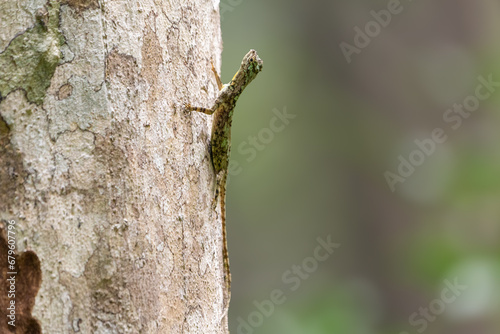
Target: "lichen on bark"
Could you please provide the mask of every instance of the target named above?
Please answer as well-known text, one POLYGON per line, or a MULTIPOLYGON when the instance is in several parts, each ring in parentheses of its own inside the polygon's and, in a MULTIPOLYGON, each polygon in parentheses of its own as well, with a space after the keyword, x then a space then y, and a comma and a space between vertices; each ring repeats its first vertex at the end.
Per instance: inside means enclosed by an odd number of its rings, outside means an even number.
POLYGON ((59 11, 60 5, 58 1, 49 1, 46 6, 37 11, 36 21, 34 26, 12 40, 9 45, 0 55, 0 68, 2 68, 2 76, 0 76, 0 99, 5 97, 11 92, 18 89, 23 89, 26 93, 27 99, 32 102, 38 104, 43 103, 46 93, 55 70, 62 57, 61 48, 65 41, 59 29, 59 11))

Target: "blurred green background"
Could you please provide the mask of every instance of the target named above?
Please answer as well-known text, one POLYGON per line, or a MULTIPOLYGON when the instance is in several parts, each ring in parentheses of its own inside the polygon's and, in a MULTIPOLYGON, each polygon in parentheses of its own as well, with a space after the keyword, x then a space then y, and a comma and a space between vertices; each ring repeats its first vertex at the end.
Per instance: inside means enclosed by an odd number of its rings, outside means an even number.
POLYGON ((443 118, 448 109, 474 95, 481 76, 500 82, 500 3, 496 0, 404 0, 395 8, 397 1, 379 1, 221 0, 221 20, 224 44, 222 75, 224 83, 230 80, 243 56, 250 48, 256 49, 264 62, 264 70, 241 97, 234 117, 232 158, 233 163, 228 186, 228 241, 233 278, 230 323, 231 333, 298 333, 409 334, 418 333, 489 334, 500 333, 500 94, 495 91, 454 130, 443 118), (384 175, 387 171, 398 173, 399 155, 406 159, 418 148, 413 141, 429 139, 434 128, 442 128, 447 137, 404 182, 397 182, 393 193, 384 175), (352 54, 349 64, 340 46, 342 42, 355 46, 355 26, 364 30, 367 23, 375 21, 372 11, 378 13, 389 8, 398 11, 385 26, 370 24, 369 45, 352 54), (329 238, 340 245, 332 254, 315 252, 320 240, 329 238), (322 255, 323 261, 314 260, 315 255, 322 255))

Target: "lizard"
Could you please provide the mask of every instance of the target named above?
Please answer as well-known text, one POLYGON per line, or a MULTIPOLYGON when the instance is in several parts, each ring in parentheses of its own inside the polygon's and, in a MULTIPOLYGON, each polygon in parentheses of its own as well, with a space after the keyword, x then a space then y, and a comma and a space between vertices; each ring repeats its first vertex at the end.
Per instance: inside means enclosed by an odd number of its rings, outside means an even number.
POLYGON ((220 196, 223 243, 223 250, 222 250, 224 270, 225 294, 225 300, 229 303, 230 297, 231 275, 229 265, 229 260, 227 244, 226 221, 226 183, 228 171, 231 143, 231 131, 232 119, 236 103, 239 97, 245 88, 257 75, 263 69, 263 62, 258 56, 256 51, 252 49, 244 56, 239 69, 228 84, 223 85, 219 76, 212 63, 212 70, 215 76, 219 91, 217 98, 211 108, 194 107, 187 103, 185 110, 201 112, 208 115, 213 115, 213 121, 210 144, 212 162, 215 174, 215 182, 216 188, 212 206, 215 211, 218 203, 217 201, 220 196))

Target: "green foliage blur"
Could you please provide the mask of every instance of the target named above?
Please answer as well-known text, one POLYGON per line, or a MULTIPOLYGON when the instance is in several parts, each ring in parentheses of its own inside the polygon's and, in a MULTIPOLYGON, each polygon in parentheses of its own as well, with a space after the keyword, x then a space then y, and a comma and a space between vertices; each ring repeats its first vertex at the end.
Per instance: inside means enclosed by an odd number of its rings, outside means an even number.
POLYGON ((415 334, 481 334, 500 333, 500 86, 471 111, 460 114, 453 107, 473 100, 481 76, 500 83, 500 3, 495 0, 459 1, 378 1, 220 0, 224 47, 222 69, 223 82, 229 81, 247 50, 255 48, 264 62, 264 70, 240 97, 233 121, 232 165, 228 187, 228 242, 233 279, 230 324, 231 333, 260 334, 415 334), (394 192, 387 181, 387 171, 400 176, 401 160, 411 161, 419 162, 410 175, 394 183, 394 192), (341 246, 320 262, 316 249, 328 236, 341 246), (434 129, 443 129, 447 139, 442 143, 428 143, 434 129), (454 296, 448 285, 456 281, 466 287, 454 296), (419 155, 416 141, 426 143, 430 154, 419 155), (460 116, 460 124, 455 130, 445 116, 460 116), (343 42, 355 47, 356 37, 359 47, 347 57, 343 42), (355 36, 361 30, 367 37, 355 36))

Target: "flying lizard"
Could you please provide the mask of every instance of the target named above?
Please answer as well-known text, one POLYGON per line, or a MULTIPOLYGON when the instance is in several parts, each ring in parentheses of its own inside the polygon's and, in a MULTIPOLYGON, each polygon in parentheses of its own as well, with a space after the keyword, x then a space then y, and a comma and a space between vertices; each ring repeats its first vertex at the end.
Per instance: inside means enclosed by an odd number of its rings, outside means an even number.
POLYGON ((212 71, 214 72, 219 90, 219 93, 212 108, 193 107, 190 105, 186 105, 186 111, 198 111, 209 115, 213 115, 213 123, 211 135, 211 154, 212 162, 215 174, 216 188, 213 203, 213 209, 215 210, 218 203, 217 201, 220 196, 223 241, 223 248, 222 252, 224 265, 224 277, 226 293, 226 301, 228 302, 230 298, 230 294, 231 276, 229 266, 229 260, 227 248, 226 219, 226 209, 225 205, 226 193, 226 184, 231 144, 231 127, 234 110, 237 100, 245 88, 257 75, 263 69, 263 61, 260 59, 255 50, 250 50, 244 57, 240 67, 232 79, 228 84, 223 85, 217 72, 212 63, 212 71))

